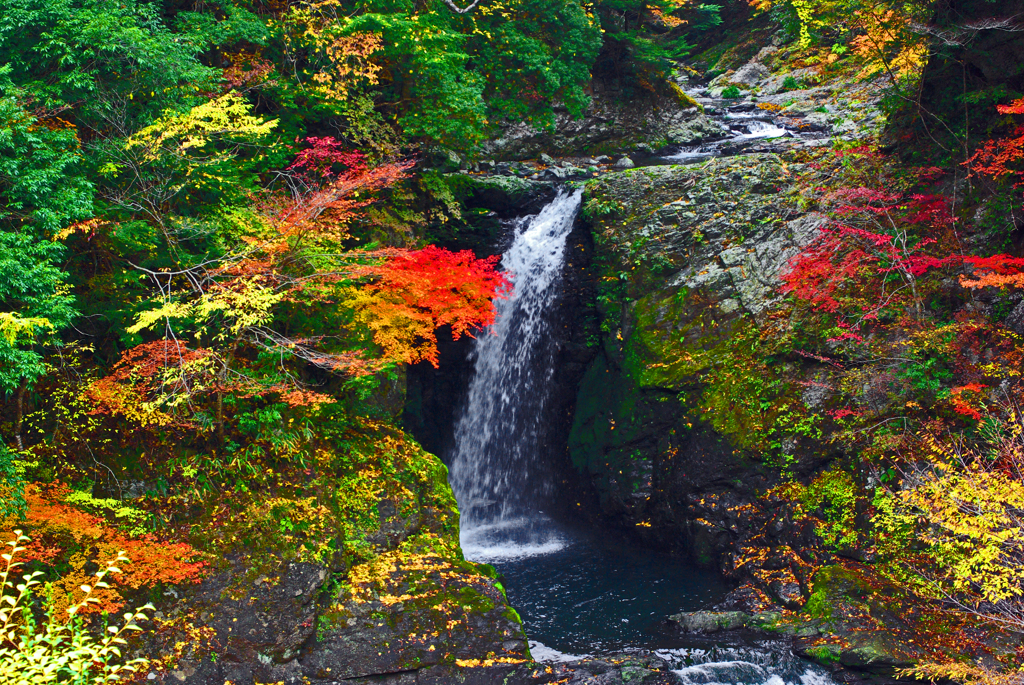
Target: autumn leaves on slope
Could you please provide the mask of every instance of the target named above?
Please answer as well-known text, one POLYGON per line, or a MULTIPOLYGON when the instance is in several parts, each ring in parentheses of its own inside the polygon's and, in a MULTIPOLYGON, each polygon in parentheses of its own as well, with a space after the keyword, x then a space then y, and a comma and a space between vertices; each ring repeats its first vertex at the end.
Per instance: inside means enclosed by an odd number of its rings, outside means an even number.
MULTIPOLYGON (((204 555, 186 543, 166 543, 151 535, 162 501, 146 501, 138 511, 126 506, 102 509, 101 502, 48 479, 90 480, 92 475, 76 466, 74 449, 102 452, 124 480, 131 473, 148 479, 148 489, 167 492, 167 480, 196 476, 195 463, 206 472, 193 501, 201 501, 214 488, 225 497, 226 471, 239 493, 258 488, 277 467, 311 474, 298 445, 329 440, 309 429, 321 409, 367 389, 401 363, 437 362, 436 329, 448 325, 456 339, 494 321, 493 297, 503 297, 509 282, 495 268, 496 258, 478 259, 469 251, 455 253, 432 246, 415 249, 371 246, 360 250, 349 229, 377 194, 404 177, 410 162, 369 165, 365 157, 331 138, 308 138, 292 163, 275 174, 279 182, 251 194, 249 208, 231 207, 225 220, 230 229, 204 258, 195 261, 181 249, 177 268, 136 268, 152 283, 155 296, 126 333, 151 338, 124 351, 109 373, 98 378, 78 363, 86 348, 71 343, 60 348, 60 364, 48 368, 45 410, 27 421, 53 426, 50 436, 23 453, 20 467, 39 483, 1 487, 0 530, 24 529, 32 539, 22 560, 58 573, 48 606, 53 617, 79 602, 93 565, 126 553, 132 562, 117 587, 97 590, 84 610, 115 611, 122 605, 121 587, 139 596, 159 586, 198 580, 207 565, 204 555), (119 518, 121 510, 134 512, 145 522, 129 533, 102 518, 119 518), (254 423, 262 428, 267 416, 274 416, 270 430, 246 432, 254 423), (141 473, 139 467, 156 462, 160 468, 141 473), (252 455, 265 449, 273 453, 264 460, 252 455), (294 419, 304 428, 291 431, 294 419)), ((229 94, 179 115, 169 115, 127 140, 145 162, 166 168, 168 176, 194 176, 217 182, 211 171, 232 136, 251 139, 271 130, 273 122, 259 121, 235 94, 229 94)), ((60 232, 57 239, 90 239, 99 232, 116 229, 113 220, 90 219, 60 232)), ((323 433, 345 431, 347 406, 324 419, 323 433)), ((38 320, 12 318, 13 325, 38 328, 38 320)), ((176 232, 164 233, 173 252, 176 232)), ((169 218, 153 217, 159 226, 169 218)))
MULTIPOLYGON (((965 254, 965 246, 979 231, 942 196, 918 191, 943 176, 939 169, 905 169, 867 147, 830 154, 836 185, 823 197, 832 219, 816 240, 792 260, 781 290, 792 297, 758 333, 771 354, 800 358, 819 365, 813 384, 829 389, 827 405, 813 409, 790 394, 753 398, 762 408, 783 405, 801 416, 792 423, 842 446, 851 457, 844 486, 827 501, 816 503, 820 535, 832 549, 862 549, 877 561, 871 567, 901 586, 952 611, 959 625, 1017 631, 1024 629, 1024 401, 1020 382, 1024 353, 1019 321, 1010 316, 1024 284, 1024 258, 1003 254, 984 256, 965 254)), ((1015 125, 1008 136, 988 141, 966 164, 980 182, 985 176, 1006 182, 1000 191, 1012 194, 1011 231, 1024 175, 1024 126, 1015 125)), ((1010 661, 1002 674, 974 666, 939 648, 935 663, 923 663, 915 672, 918 676, 972 682, 1009 682, 1021 675, 1010 661)), ((806 504, 806 489, 794 483, 779 487, 775 494, 806 504)), ((1001 114, 1024 114, 1024 99, 999 108, 1001 114)), ((741 356, 723 366, 741 368, 741 356)))

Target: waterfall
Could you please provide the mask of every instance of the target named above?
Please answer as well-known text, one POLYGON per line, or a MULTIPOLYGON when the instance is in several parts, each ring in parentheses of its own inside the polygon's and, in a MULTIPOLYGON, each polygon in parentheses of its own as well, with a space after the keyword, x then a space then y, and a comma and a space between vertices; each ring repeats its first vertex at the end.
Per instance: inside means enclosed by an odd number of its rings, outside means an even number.
POLYGON ((555 349, 547 316, 558 295, 566 243, 581 202, 582 190, 562 190, 539 214, 515 220, 513 242, 502 258, 502 268, 509 272, 514 288, 507 299, 495 301, 497 320, 491 331, 480 334, 475 343, 475 365, 463 412, 456 426, 450 479, 461 513, 461 542, 467 558, 481 561, 554 551, 562 547, 562 542, 538 507, 550 493, 551 485, 542 451, 546 417, 544 413, 555 365, 555 349))

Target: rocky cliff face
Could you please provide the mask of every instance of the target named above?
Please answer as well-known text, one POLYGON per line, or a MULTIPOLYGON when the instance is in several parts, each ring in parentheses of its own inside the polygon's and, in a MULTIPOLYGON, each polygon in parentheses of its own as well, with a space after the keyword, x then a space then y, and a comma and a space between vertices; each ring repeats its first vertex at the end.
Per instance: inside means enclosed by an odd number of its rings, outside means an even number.
MULTIPOLYGON (((791 331, 779 288, 790 259, 814 240, 826 223, 827 199, 819 189, 829 184, 830 154, 814 150, 839 139, 855 146, 876 130, 881 118, 866 84, 812 82, 813 73, 788 72, 800 91, 783 88, 780 50, 769 48, 714 80, 699 98, 721 120, 722 89, 737 88, 743 97, 728 104, 727 125, 770 112, 773 125, 791 131, 765 139, 751 134, 675 155, 697 164, 620 170, 587 181, 583 215, 595 243, 592 271, 601 321, 597 352, 580 385, 569 443, 573 464, 595 484, 603 514, 658 546, 681 551, 731 577, 739 587, 713 611, 673 616, 680 630, 699 632, 744 628, 792 637, 796 652, 825 665, 850 668, 841 678, 892 680, 900 670, 930 657, 920 648, 928 620, 921 599, 881 578, 871 567, 872 553, 853 540, 840 544, 823 540, 823 528, 795 510, 786 488, 824 487, 850 496, 853 527, 869 530, 868 499, 861 497, 872 477, 856 458, 829 441, 829 410, 836 408, 823 359, 798 355, 779 345, 780 332, 791 331), (815 426, 794 419, 786 407, 801 406, 820 419, 815 426), (821 137, 791 135, 796 131, 817 133, 821 137)), ((984 650, 1007 655, 1020 643, 1018 637, 990 635, 984 650)))
MULTIPOLYGON (((702 165, 650 167, 605 176, 586 185, 595 241, 603 332, 599 353, 581 383, 570 441, 573 463, 594 478, 605 512, 639 528, 646 536, 677 548, 692 548, 703 563, 730 565, 728 553, 750 523, 732 510, 751 501, 778 479, 779 473, 761 454, 748 450, 750 426, 743 425, 730 409, 748 389, 739 386, 720 388, 710 411, 700 401, 719 350, 736 345, 757 345, 750 335, 765 319, 787 260, 812 239, 823 221, 818 214, 802 210, 795 180, 809 168, 775 155, 762 154, 712 160, 702 165)), ((799 445, 796 436, 788 452, 799 455, 797 469, 812 471, 829 456, 810 443, 799 445)), ((788 371, 794 379, 806 371, 795 366, 788 371)))
MULTIPOLYGON (((649 152, 636 158, 656 165, 639 168, 601 156, 585 136, 559 148, 597 156, 587 161, 542 155, 537 163, 512 162, 486 166, 499 177, 463 172, 450 173, 451 185, 467 187, 468 203, 511 213, 546 183, 581 182, 587 191, 578 234, 566 267, 568 295, 558 316, 563 354, 558 387, 576 394, 560 400, 558 416, 568 413, 563 433, 573 466, 591 486, 590 494, 577 487, 571 499, 579 508, 632 531, 656 546, 685 553, 745 585, 726 602, 735 610, 800 609, 812 591, 814 569, 827 559, 816 542, 813 525, 794 520, 785 500, 763 494, 787 477, 805 478, 821 471, 836 455, 815 436, 791 429, 770 454, 761 448, 774 425, 751 425, 746 405, 765 392, 798 394, 800 400, 824 407, 830 398, 815 389, 816 361, 780 358, 768 368, 726 369, 725 360, 744 356, 755 366, 770 357, 760 331, 770 328, 781 276, 790 258, 814 239, 825 220, 816 210, 816 190, 828 172, 809 162, 813 150, 836 136, 851 140, 874 128, 879 116, 869 100, 854 108, 846 98, 836 105, 839 84, 820 84, 780 93, 781 78, 768 67, 783 62, 775 49, 768 49, 723 76, 704 93, 705 110, 661 119, 680 131, 691 124, 700 134, 676 142, 718 140, 711 154, 726 154, 692 165, 661 165, 649 152), (731 102, 709 97, 726 85, 740 83, 748 94, 731 102), (751 135, 750 120, 777 127, 772 136, 751 135), (760 108, 752 99, 755 92, 765 92, 760 108), (760 550, 752 563, 749 550, 760 550)), ((452 416, 459 355, 453 352, 446 368, 414 370, 406 416, 418 433, 443 446, 445 416, 452 416)))

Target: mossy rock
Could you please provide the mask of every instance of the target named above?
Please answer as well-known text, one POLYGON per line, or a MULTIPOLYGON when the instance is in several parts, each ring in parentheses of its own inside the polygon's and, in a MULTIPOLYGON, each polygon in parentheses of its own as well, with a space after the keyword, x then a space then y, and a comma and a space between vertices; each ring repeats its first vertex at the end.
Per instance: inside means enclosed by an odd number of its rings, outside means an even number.
POLYGON ((511 215, 529 212, 540 207, 554 196, 554 187, 549 183, 521 178, 517 176, 489 175, 472 175, 460 173, 454 173, 443 176, 454 197, 475 207, 485 207, 496 212, 500 215, 511 215))
MULTIPOLYGON (((174 644, 192 644, 191 630, 208 637, 180 659, 184 685, 212 682, 275 682, 291 678, 297 670, 310 679, 359 676, 422 668, 428 664, 503 656, 520 663, 529 656, 520 619, 510 607, 492 568, 465 561, 459 546, 459 515, 443 463, 402 432, 387 423, 366 421, 325 433, 323 443, 307 458, 305 479, 293 479, 288 486, 252 498, 219 526, 199 525, 195 541, 229 559, 225 567, 164 612, 187 618, 162 633, 150 653, 166 651, 174 644)), ((223 510, 210 501, 210 511, 223 510)))
POLYGON ((686 93, 680 86, 673 82, 668 82, 669 89, 677 104, 684 109, 697 108, 704 112, 704 107, 693 98, 686 93))

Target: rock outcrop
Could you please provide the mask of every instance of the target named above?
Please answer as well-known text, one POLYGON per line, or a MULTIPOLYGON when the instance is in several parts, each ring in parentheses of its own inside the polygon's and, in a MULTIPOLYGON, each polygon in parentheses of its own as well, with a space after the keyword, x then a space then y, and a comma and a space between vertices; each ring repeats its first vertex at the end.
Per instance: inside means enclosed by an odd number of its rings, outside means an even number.
POLYGON ((757 456, 740 451, 745 427, 728 425, 728 416, 697 416, 689 405, 691 395, 700 391, 704 363, 695 356, 713 354, 716 347, 729 344, 737 331, 748 330, 778 297, 779 277, 790 257, 813 238, 824 220, 815 213, 801 210, 795 179, 807 168, 766 154, 712 160, 702 165, 653 167, 607 175, 588 183, 585 210, 608 212, 592 221, 604 335, 596 358, 582 381, 569 447, 576 466, 592 475, 607 514, 621 517, 632 525, 646 522, 645 532, 664 529, 663 540, 678 539, 678 532, 709 562, 725 549, 722 539, 737 539, 736 523, 727 512, 766 486, 773 476, 757 456))
POLYGON ((627 102, 618 99, 614 93, 596 93, 592 103, 580 118, 575 118, 566 110, 556 108, 553 125, 546 129, 523 123, 506 127, 498 137, 482 145, 482 156, 505 160, 537 159, 540 155, 569 156, 591 156, 623 152, 644 154, 668 144, 694 144, 726 135, 720 124, 705 117, 695 101, 676 87, 670 90, 673 95, 656 95, 627 102))
MULTIPOLYGON (((223 565, 195 589, 166 595, 141 651, 159 659, 147 680, 175 685, 249 685, 268 682, 313 684, 400 674, 451 672, 496 663, 508 667, 531 662, 522 624, 490 567, 465 562, 458 545, 458 514, 443 464, 399 432, 380 424, 350 432, 333 450, 322 449, 301 487, 218 521, 198 524, 197 544, 224 557, 223 565)), ((428 677, 420 682, 446 682, 428 677)))

